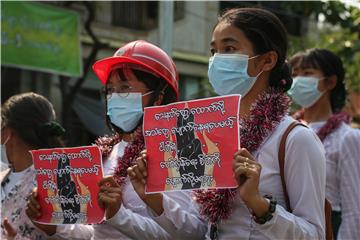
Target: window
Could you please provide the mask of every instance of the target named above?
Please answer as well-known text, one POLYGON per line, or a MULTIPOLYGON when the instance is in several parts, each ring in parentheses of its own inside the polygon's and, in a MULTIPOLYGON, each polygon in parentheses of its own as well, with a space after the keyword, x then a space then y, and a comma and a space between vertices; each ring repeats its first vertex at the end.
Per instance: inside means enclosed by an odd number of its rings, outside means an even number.
MULTIPOLYGON (((159 1, 117 1, 112 3, 112 23, 114 26, 118 26, 140 30, 149 30, 158 27, 159 10, 159 1)), ((185 3, 178 1, 174 3, 174 20, 176 21, 184 18, 185 3)))

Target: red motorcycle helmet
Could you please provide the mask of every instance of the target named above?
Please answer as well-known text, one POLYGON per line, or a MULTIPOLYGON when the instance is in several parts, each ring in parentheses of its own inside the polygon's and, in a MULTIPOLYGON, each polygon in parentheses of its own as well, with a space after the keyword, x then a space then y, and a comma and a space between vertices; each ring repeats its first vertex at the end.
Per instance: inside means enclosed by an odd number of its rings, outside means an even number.
POLYGON ((177 100, 178 98, 178 83, 179 79, 175 64, 169 56, 160 48, 144 40, 138 40, 129 43, 118 49, 113 56, 99 60, 93 64, 93 69, 94 71, 102 83, 105 85, 109 77, 109 75, 113 69, 120 68, 124 66, 128 66, 135 69, 142 70, 161 77, 169 84, 176 95, 177 100))

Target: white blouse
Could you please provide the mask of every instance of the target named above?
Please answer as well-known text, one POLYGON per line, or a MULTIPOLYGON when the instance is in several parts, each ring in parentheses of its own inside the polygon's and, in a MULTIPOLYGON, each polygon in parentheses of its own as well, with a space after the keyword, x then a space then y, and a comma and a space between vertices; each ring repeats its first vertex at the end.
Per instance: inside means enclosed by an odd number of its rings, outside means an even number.
MULTIPOLYGON (((360 165, 360 130, 351 128, 348 124, 343 123, 334 131, 327 136, 323 142, 326 152, 326 197, 331 202, 333 211, 341 211, 341 216, 342 220, 338 234, 337 239, 357 239, 360 234, 360 165)), ((308 125, 316 132, 326 123, 324 122, 315 122, 308 125)))
POLYGON ((25 212, 27 203, 27 198, 28 196, 36 185, 35 174, 35 170, 33 166, 31 166, 21 172, 10 172, 9 173, 10 169, 4 171, 0 173, 0 182, 8 182, 3 186, 1 188, 1 228, 0 239, 7 239, 5 229, 3 225, 4 218, 7 218, 10 223, 17 233, 15 240, 35 239, 39 240, 46 239, 47 235, 41 231, 37 231, 35 226, 27 216, 25 212))
POLYGON ((7 178, 3 180, 5 181, 4 183, 6 184, 2 184, 1 189, 1 201, 6 197, 15 186, 17 184, 21 182, 24 178, 29 170, 28 168, 20 172, 14 172, 9 169, 3 172, 8 171, 8 173, 6 177, 7 178))
MULTIPOLYGON (((321 142, 313 131, 307 128, 299 126, 292 130, 287 139, 286 145, 285 168, 285 178, 291 206, 293 213, 286 211, 281 179, 279 174, 278 155, 278 150, 281 137, 283 133, 290 123, 295 120, 287 116, 275 130, 270 137, 267 138, 254 155, 256 159, 262 166, 259 189, 262 195, 271 194, 278 202, 273 218, 265 224, 261 225, 254 222, 248 209, 238 195, 232 207, 232 213, 229 219, 221 222, 218 227, 219 233, 219 239, 325 239, 325 219, 324 210, 325 188, 325 158, 324 149, 321 142)), ((176 211, 165 204, 164 207, 171 208, 164 210, 168 212, 173 211, 172 215, 173 221, 179 221, 179 224, 184 224, 188 220, 179 218, 179 214, 175 214, 176 211)), ((205 238, 209 238, 209 230, 205 238)))

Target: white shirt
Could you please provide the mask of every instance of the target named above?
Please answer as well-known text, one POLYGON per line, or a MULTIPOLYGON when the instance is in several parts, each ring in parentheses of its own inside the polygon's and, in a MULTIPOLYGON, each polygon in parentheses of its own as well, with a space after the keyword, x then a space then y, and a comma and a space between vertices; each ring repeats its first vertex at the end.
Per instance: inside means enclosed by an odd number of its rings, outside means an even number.
MULTIPOLYGON (((197 210, 191 202, 192 201, 188 193, 184 192, 173 192, 164 194, 163 203, 166 209, 161 216, 156 216, 145 204, 139 197, 135 191, 129 179, 126 179, 122 192, 123 202, 118 212, 111 218, 101 224, 93 225, 78 225, 58 226, 57 233, 50 239, 184 239, 184 237, 188 237, 192 239, 201 239, 205 234, 207 227, 205 223, 198 217, 197 210), (174 221, 173 216, 173 211, 177 215, 174 221), (159 222, 163 227, 158 224, 159 222)), ((123 156, 125 148, 127 144, 123 141, 115 145, 108 159, 104 164, 104 175, 112 175, 117 164, 118 156, 123 156)))
MULTIPOLYGON (((287 116, 253 155, 262 166, 259 189, 262 195, 271 194, 278 202, 273 218, 265 224, 261 225, 254 222, 249 211, 238 195, 235 200, 230 218, 220 223, 218 227, 219 233, 219 239, 325 239, 325 218, 324 211, 325 189, 325 160, 324 149, 321 142, 312 130, 300 126, 293 129, 288 136, 286 144, 285 167, 285 178, 291 206, 293 213, 286 212, 286 210, 278 163, 278 150, 281 136, 293 119, 287 116)), ((209 230, 206 236, 209 239, 209 230)), ((173 215, 174 221, 177 216, 173 215)))
POLYGON ((16 230, 17 234, 15 238, 16 240, 35 239, 39 240, 48 238, 46 234, 40 231, 36 231, 36 228, 31 221, 27 216, 25 212, 27 203, 27 198, 36 184, 35 176, 36 172, 33 166, 31 166, 21 172, 10 172, 10 169, 6 170, 0 173, 0 180, 1 182, 6 179, 11 179, 1 190, 1 228, 0 239, 6 239, 6 235, 5 230, 3 224, 4 219, 7 218, 13 228, 16 230))
MULTIPOLYGON (((360 234, 360 151, 360 130, 351 128, 348 124, 343 123, 325 138, 323 142, 326 152, 326 196, 332 205, 332 209, 335 211, 341 211, 341 216, 342 220, 338 234, 337 239, 357 239, 360 234)), ((317 132, 326 122, 316 122, 308 125, 317 132)))
POLYGON ((27 168, 20 172, 14 172, 9 169, 10 170, 3 170, 5 171, 9 171, 9 173, 5 177, 3 181, 4 181, 4 185, 2 186, 1 187, 1 201, 4 199, 15 186, 18 183, 23 179, 26 174, 28 170, 28 168, 27 168))

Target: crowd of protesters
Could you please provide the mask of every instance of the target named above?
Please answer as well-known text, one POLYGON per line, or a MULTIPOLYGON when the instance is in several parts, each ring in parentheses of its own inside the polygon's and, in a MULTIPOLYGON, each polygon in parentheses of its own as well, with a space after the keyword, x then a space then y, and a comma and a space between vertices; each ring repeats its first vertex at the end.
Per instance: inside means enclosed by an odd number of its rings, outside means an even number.
POLYGON ((356 239, 360 234, 360 130, 350 127, 351 118, 343 111, 346 99, 345 78, 346 70, 338 56, 326 49, 310 49, 296 54, 287 62, 288 41, 285 27, 277 17, 269 11, 258 8, 233 8, 221 14, 212 32, 208 73, 209 82, 219 96, 238 94, 242 96, 239 110, 241 146, 234 154, 231 173, 239 186, 234 189, 215 189, 200 191, 180 191, 146 194, 144 189, 147 179, 147 154, 143 132, 144 107, 159 106, 179 101, 179 76, 174 62, 163 50, 151 43, 141 40, 130 42, 118 49, 112 56, 94 62, 93 69, 103 86, 106 108, 106 124, 113 135, 99 137, 96 144, 102 152, 104 176, 99 182, 98 205, 105 210, 104 220, 98 224, 77 224, 49 225, 37 222, 42 210, 40 206, 34 167, 29 150, 65 147, 61 139, 66 131, 57 122, 52 104, 44 97, 35 93, 15 94, 3 104, 1 110, 1 151, 2 171, 0 175, 1 185, 1 239, 8 239, 350 239, 356 239), (279 164, 280 143, 285 134, 284 165, 279 164), (325 198, 332 204, 332 216, 326 215, 325 198), (291 117, 290 110, 291 102, 301 107, 291 117), (328 216, 332 221, 332 226, 327 225, 328 216), (260 117, 256 124, 252 119, 260 117))

